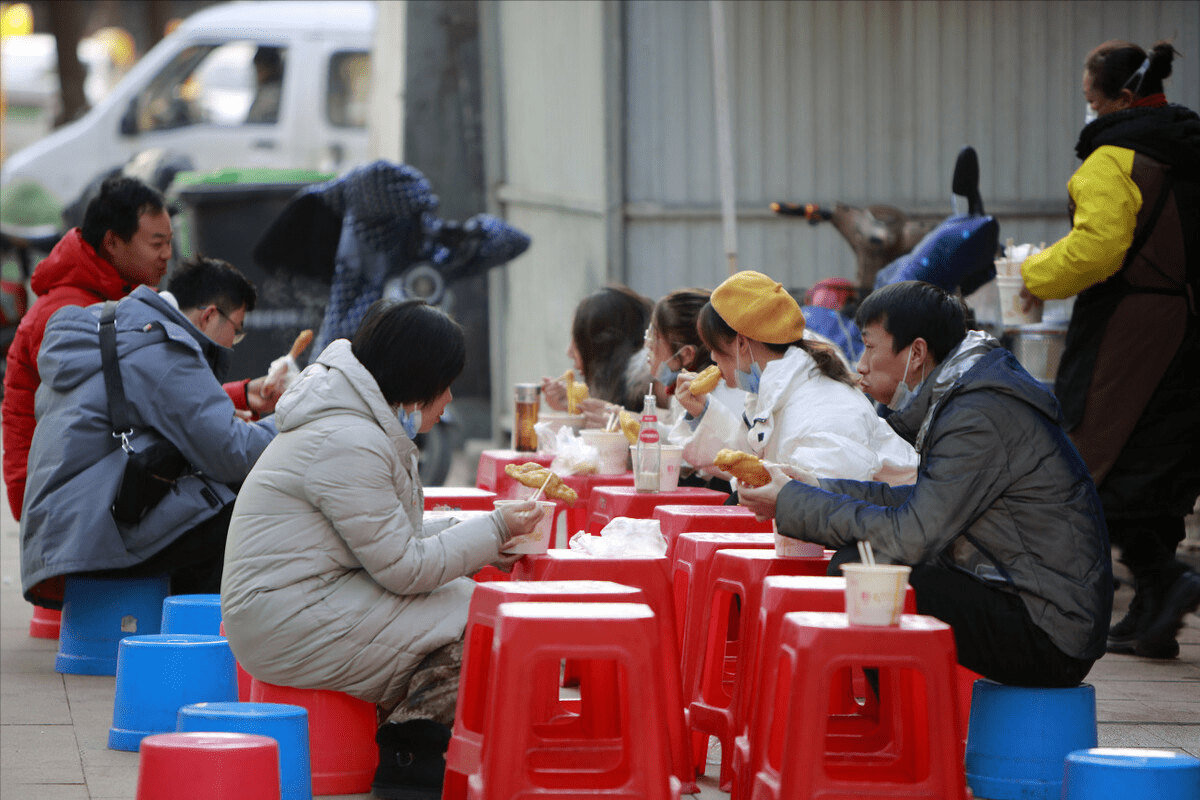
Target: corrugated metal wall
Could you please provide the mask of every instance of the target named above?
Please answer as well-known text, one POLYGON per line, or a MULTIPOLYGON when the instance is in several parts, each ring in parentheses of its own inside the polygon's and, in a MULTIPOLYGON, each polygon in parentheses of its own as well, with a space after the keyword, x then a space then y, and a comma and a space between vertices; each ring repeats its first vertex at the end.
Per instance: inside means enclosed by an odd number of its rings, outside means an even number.
MULTIPOLYGON (((1145 47, 1171 37, 1181 53, 1166 89, 1171 100, 1200 109, 1200 2, 990 2, 739 0, 724 3, 733 105, 740 267, 761 270, 796 288, 833 275, 854 277, 854 256, 834 229, 771 216, 766 204, 779 199, 860 205, 882 203, 942 217, 951 213, 950 176, 959 147, 970 143, 979 151, 984 207, 1000 219, 1002 240, 1054 241, 1067 231, 1065 183, 1078 164, 1072 150, 1085 113, 1080 84, 1084 55, 1103 40, 1122 37, 1145 47)), ((722 251, 712 98, 711 33, 708 2, 657 0, 625 5, 626 169, 626 273, 629 284, 654 298, 682 285, 714 286, 728 274, 722 251)))

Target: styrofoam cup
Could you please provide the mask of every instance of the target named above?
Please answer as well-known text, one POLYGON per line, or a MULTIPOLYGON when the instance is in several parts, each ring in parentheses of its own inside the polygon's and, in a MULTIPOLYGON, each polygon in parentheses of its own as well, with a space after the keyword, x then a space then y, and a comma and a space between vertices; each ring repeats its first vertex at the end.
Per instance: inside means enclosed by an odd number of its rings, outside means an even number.
POLYGON ((1017 275, 997 275, 995 279, 997 286, 1002 323, 1006 326, 1040 323, 1042 318, 1042 304, 1035 303, 1028 311, 1022 312, 1022 306, 1023 302, 1020 296, 1020 292, 1024 284, 1019 272, 1017 275))
POLYGON ((660 444, 660 469, 659 488, 660 492, 673 491, 678 488, 680 472, 682 461, 682 445, 660 444))
POLYGON ((774 537, 774 547, 776 556, 782 558, 806 558, 821 557, 824 553, 824 547, 820 544, 787 537, 775 532, 774 537))
POLYGON ((850 624, 874 626, 893 626, 899 624, 908 578, 912 568, 902 565, 847 563, 840 565, 846 579, 846 609, 850 624))
POLYGON ((571 414, 543 409, 539 411, 537 426, 546 425, 551 436, 551 441, 545 442, 539 441, 538 445, 539 449, 546 449, 554 444, 553 438, 562 427, 569 427, 575 434, 579 433, 584 421, 584 414, 571 414))
MULTIPOLYGON (((535 554, 543 554, 547 552, 552 538, 556 504, 552 501, 538 500, 536 504, 543 509, 543 516, 532 532, 514 537, 504 544, 501 552, 506 553, 535 554)), ((524 500, 496 500, 494 504, 497 509, 509 505, 528 502, 524 500)))
POLYGON ((603 475, 616 474, 623 474, 626 470, 626 449, 628 445, 628 440, 622 431, 607 431, 600 429, 583 429, 579 434, 585 443, 598 449, 598 473, 603 475))

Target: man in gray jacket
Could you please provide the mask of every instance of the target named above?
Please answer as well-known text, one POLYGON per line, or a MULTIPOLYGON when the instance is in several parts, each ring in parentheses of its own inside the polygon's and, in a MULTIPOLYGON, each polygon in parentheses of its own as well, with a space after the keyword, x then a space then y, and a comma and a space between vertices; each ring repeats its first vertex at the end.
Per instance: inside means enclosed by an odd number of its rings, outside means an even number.
POLYGON ((888 421, 921 455, 916 483, 908 486, 841 480, 792 481, 775 467, 767 487, 739 489, 740 502, 762 516, 774 516, 781 534, 838 549, 831 573, 843 562, 857 560, 856 541, 868 540, 879 562, 909 565, 919 613, 939 618, 953 627, 960 664, 1000 683, 1059 688, 1077 685, 1104 651, 1112 600, 1110 553, 1102 509, 1087 468, 1061 428, 1058 401, 988 334, 966 330, 966 310, 960 301, 931 284, 903 281, 870 294, 857 312, 865 348, 859 367, 865 392, 894 409, 888 421))
POLYGON ((172 593, 219 593, 226 531, 237 489, 276 432, 272 422, 249 423, 240 417, 220 381, 228 366, 232 346, 242 339, 245 314, 255 306, 254 286, 231 265, 215 259, 197 258, 184 263, 161 294, 143 285, 116 305, 115 328, 117 358, 133 432, 129 439, 136 452, 164 439, 178 447, 188 466, 169 491, 134 524, 116 523, 111 510, 128 459, 112 429, 98 330, 103 305, 64 308, 51 316, 37 361, 42 383, 35 398, 37 424, 31 445, 24 514, 21 520, 21 568, 24 593, 45 579, 72 574, 113 577, 170 574, 172 593))

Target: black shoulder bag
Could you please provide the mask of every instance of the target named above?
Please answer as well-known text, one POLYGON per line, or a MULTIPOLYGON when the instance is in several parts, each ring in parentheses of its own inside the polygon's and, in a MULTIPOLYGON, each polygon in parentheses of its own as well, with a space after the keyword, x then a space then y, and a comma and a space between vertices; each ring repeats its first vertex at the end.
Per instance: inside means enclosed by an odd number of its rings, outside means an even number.
POLYGON ((125 525, 137 525, 149 510, 159 503, 180 477, 191 471, 191 467, 176 446, 165 439, 160 439, 139 451, 135 451, 130 441, 133 432, 128 405, 119 368, 116 346, 115 322, 116 302, 107 301, 102 310, 99 325, 101 359, 113 438, 119 438, 127 458, 122 480, 111 509, 114 520, 125 525))

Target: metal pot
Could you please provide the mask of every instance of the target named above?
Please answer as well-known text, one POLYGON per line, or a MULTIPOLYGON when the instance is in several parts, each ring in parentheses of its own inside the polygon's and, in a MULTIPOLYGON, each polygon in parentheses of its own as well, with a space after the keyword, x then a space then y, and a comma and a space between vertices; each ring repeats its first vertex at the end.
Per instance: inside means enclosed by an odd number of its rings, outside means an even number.
POLYGON ((1012 352, 1025 369, 1037 380, 1053 384, 1055 379, 1064 347, 1067 328, 1065 324, 1043 324, 1023 325, 1008 329, 1012 342, 1012 352))

